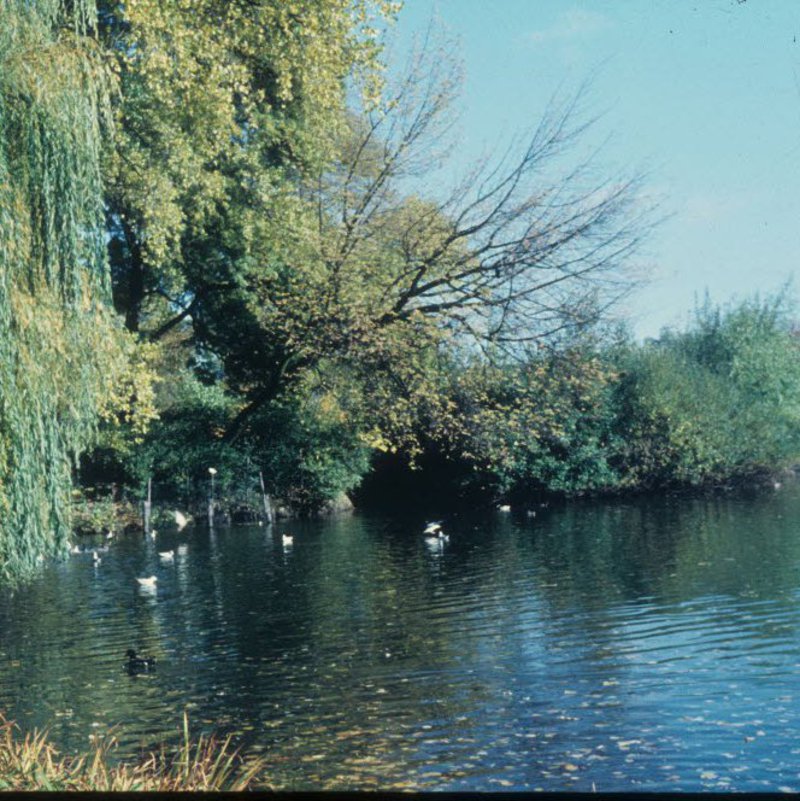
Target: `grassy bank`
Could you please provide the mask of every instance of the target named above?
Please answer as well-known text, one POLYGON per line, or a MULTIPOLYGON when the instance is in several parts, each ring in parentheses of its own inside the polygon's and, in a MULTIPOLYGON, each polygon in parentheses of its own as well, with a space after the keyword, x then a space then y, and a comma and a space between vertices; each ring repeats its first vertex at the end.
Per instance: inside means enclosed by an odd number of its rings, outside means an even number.
POLYGON ((189 736, 188 720, 185 715, 183 743, 172 749, 164 749, 144 755, 136 762, 115 763, 111 756, 115 743, 113 736, 97 742, 90 751, 79 755, 62 755, 50 741, 46 730, 23 734, 16 724, 0 716, 0 790, 23 791, 238 791, 252 788, 264 767, 260 760, 245 760, 238 751, 231 748, 230 737, 222 740, 200 736, 194 743, 189 736))

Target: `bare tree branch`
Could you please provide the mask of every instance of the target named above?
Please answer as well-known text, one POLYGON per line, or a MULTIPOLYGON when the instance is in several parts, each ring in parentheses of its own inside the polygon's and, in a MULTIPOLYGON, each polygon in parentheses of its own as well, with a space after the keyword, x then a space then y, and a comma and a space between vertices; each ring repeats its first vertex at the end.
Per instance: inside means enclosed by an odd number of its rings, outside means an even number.
POLYGON ((598 179, 595 175, 597 152, 565 168, 567 156, 594 120, 581 118, 580 108, 584 90, 563 102, 552 101, 527 140, 491 159, 483 159, 450 193, 433 192, 426 180, 438 157, 434 151, 450 130, 457 71, 440 50, 432 50, 428 40, 380 113, 351 128, 353 139, 338 170, 330 170, 317 186, 330 198, 319 204, 339 204, 341 226, 328 226, 322 235, 334 243, 329 259, 338 284, 364 280, 364 265, 373 257, 386 261, 370 310, 378 326, 392 325, 420 314, 446 327, 458 328, 476 343, 482 339, 510 343, 546 338, 610 310, 637 283, 627 269, 643 238, 654 224, 654 206, 643 199, 639 178, 598 179), (421 176, 419 195, 408 195, 409 180, 421 176))

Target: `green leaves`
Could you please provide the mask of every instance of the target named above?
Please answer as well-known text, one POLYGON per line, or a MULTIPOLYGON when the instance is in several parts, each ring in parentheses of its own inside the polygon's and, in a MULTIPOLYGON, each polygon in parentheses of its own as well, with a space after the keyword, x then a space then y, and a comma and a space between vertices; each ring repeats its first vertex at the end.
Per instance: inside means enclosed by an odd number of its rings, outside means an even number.
POLYGON ((611 395, 616 376, 611 365, 587 347, 573 347, 560 352, 538 352, 523 364, 492 368, 478 363, 464 371, 454 370, 454 388, 461 428, 454 438, 457 453, 476 468, 476 481, 491 485, 498 494, 510 492, 555 492, 571 495, 608 489, 617 485, 619 477, 609 463, 614 453, 612 430, 614 416, 611 395))
POLYGON ((779 297, 762 302, 756 299, 722 311, 707 303, 697 311, 696 324, 686 333, 666 332, 658 343, 627 351, 620 364, 624 377, 617 393, 626 430, 622 432, 625 442, 620 458, 631 483, 664 484, 674 483, 701 484, 767 472, 797 459, 800 452, 798 404, 800 397, 800 353, 789 324, 791 308, 785 298, 779 297))
POLYGON ((117 135, 106 159, 107 191, 118 290, 117 301, 128 315, 128 327, 136 331, 149 316, 165 313, 164 293, 173 296, 197 290, 195 274, 204 267, 192 261, 199 242, 219 235, 221 226, 237 231, 243 238, 234 247, 247 253, 251 227, 260 225, 275 210, 274 192, 296 191, 293 178, 282 171, 303 171, 328 159, 344 101, 344 79, 354 71, 377 76, 377 48, 368 31, 372 19, 392 13, 392 4, 370 0, 302 0, 289 4, 275 0, 203 0, 191 3, 136 0, 124 4, 102 0, 100 30, 122 80, 117 105, 117 135))
POLYGON ((105 251, 100 151, 109 120, 110 78, 86 32, 95 21, 93 3, 7 2, 0 7, 0 277, 0 578, 16 577, 32 570, 42 556, 61 553, 69 535, 69 496, 72 460, 92 442, 99 416, 113 416, 121 409, 133 415, 131 398, 117 395, 131 387, 126 377, 131 344, 107 307, 109 286, 105 251))

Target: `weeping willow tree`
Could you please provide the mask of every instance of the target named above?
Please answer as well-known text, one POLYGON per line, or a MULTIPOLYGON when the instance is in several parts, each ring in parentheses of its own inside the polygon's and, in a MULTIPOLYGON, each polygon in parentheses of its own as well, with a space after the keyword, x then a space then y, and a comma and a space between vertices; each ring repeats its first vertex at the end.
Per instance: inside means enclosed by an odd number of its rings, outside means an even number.
POLYGON ((43 557, 65 552, 69 534, 69 503, 73 460, 91 441, 99 419, 118 416, 135 393, 131 365, 135 360, 133 343, 128 341, 109 310, 109 292, 103 223, 100 151, 107 128, 110 79, 89 35, 95 22, 92 0, 0 0, 0 577, 25 576, 43 557))

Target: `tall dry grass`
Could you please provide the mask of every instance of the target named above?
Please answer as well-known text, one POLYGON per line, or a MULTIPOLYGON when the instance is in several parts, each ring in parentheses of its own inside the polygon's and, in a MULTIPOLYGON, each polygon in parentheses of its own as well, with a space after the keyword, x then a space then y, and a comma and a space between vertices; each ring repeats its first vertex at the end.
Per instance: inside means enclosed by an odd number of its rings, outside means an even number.
POLYGON ((128 762, 113 764, 109 758, 116 741, 112 736, 98 741, 90 752, 76 756, 62 756, 49 740, 47 731, 35 731, 23 735, 16 724, 0 714, 0 790, 31 791, 200 791, 235 791, 251 789, 265 766, 261 759, 247 760, 236 750, 231 748, 230 736, 221 741, 214 737, 199 737, 196 742, 191 742, 187 715, 183 721, 183 742, 172 750, 164 748, 157 752, 151 752, 135 763, 128 762))

